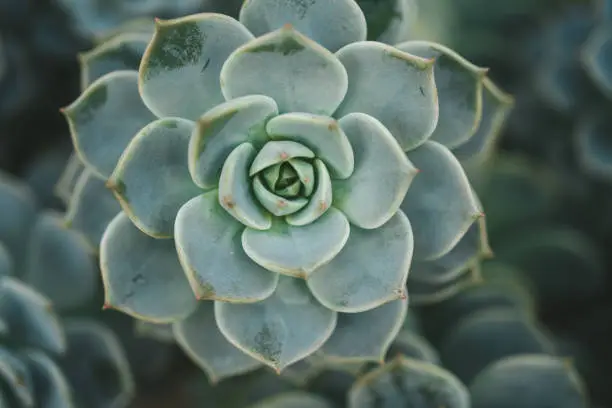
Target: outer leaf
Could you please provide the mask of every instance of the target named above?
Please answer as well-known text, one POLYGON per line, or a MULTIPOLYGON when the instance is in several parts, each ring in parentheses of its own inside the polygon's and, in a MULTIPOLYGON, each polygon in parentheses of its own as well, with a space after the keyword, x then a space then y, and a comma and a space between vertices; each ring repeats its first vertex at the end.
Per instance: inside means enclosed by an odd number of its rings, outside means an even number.
POLYGON ((243 143, 234 149, 228 157, 223 166, 219 182, 218 199, 220 204, 230 215, 243 224, 248 227, 263 230, 269 229, 272 221, 270 216, 259 204, 254 198, 251 189, 251 182, 248 172, 256 154, 255 148, 249 143, 243 143))
POLYGON ((361 42, 348 45, 337 52, 337 56, 347 70, 349 86, 344 101, 334 116, 341 117, 354 112, 365 113, 379 120, 398 141, 403 150, 411 150, 423 143, 433 132, 438 121, 438 107, 437 92, 434 80, 434 61, 414 56, 387 45, 375 42, 361 42))
POLYGON ((336 325, 337 314, 321 305, 312 297, 303 281, 287 277, 281 277, 274 295, 261 302, 243 305, 220 302, 215 302, 215 314, 218 326, 225 337, 233 344, 248 354, 279 371, 291 364, 300 360, 316 351, 331 335, 336 325))
POLYGON ((145 104, 159 117, 174 116, 195 120, 205 112, 224 101, 219 80, 221 69, 228 56, 239 46, 251 40, 253 36, 245 27, 231 17, 219 14, 203 13, 166 21, 156 20, 155 33, 144 55, 139 72, 139 88, 145 104))
POLYGON ((16 273, 24 267, 23 263, 27 260, 28 242, 29 236, 36 219, 37 207, 34 194, 26 185, 22 183, 16 178, 0 171, 0 208, 3 214, 10 214, 10 216, 0 216, 0 242, 5 246, 13 261, 16 273))
POLYGON ((37 292, 17 280, 4 276, 0 281, 0 313, 7 327, 13 341, 23 347, 39 348, 54 354, 62 354, 66 348, 66 340, 58 318, 49 301, 37 292))
POLYGON ((398 210, 414 177, 418 171, 406 157, 398 143, 384 126, 376 119, 368 115, 360 113, 352 113, 342 118, 339 123, 348 136, 355 155, 355 170, 348 180, 335 181, 333 186, 334 196, 334 205, 344 212, 351 223, 365 229, 378 228, 389 220, 398 210))
POLYGON ((240 21, 258 37, 282 27, 286 24, 292 24, 302 33, 333 52, 350 43, 365 40, 367 30, 365 16, 354 0, 342 0, 331 2, 312 0, 305 1, 295 0, 280 2, 272 0, 249 0, 244 2, 240 13, 240 21))
POLYGON ((12 258, 7 249, 0 241, 0 277, 5 276, 9 276, 14 274, 14 264, 12 258))
POLYGON ((121 212, 112 221, 103 235, 100 251, 100 264, 105 290, 105 308, 115 308, 134 317, 158 323, 166 323, 181 319, 189 315, 196 308, 196 299, 190 289, 178 260, 173 240, 154 239, 143 233, 133 225, 128 216, 121 212))
POLYGON ((53 303, 55 307, 61 310, 72 309, 83 306, 94 297, 98 288, 98 273, 86 241, 76 232, 66 228, 60 215, 52 212, 45 212, 39 216, 30 239, 30 247, 24 279, 27 283, 48 297, 53 303))
POLYGON ((70 200, 77 183, 82 174, 86 169, 75 152, 72 152, 63 171, 54 188, 55 193, 66 205, 70 200))
POLYGON ((94 252, 98 252, 103 233, 110 222, 121 210, 121 206, 112 193, 106 186, 103 180, 93 175, 90 171, 86 170, 80 176, 70 199, 65 217, 65 222, 66 226, 79 232, 84 236, 89 246, 94 252))
POLYGON ((411 269, 411 278, 418 281, 434 283, 442 283, 451 281, 474 263, 493 255, 489 246, 486 231, 485 219, 481 217, 478 221, 472 224, 466 233, 452 249, 446 254, 439 258, 427 261, 413 261, 411 269))
POLYGON ((332 405, 316 394, 310 394, 300 391, 294 391, 292 392, 288 392, 268 398, 254 405, 250 406, 250 408, 332 408, 332 405))
POLYGON ((172 238, 175 216, 182 205, 202 191, 191 181, 187 161, 187 153, 191 134, 194 128, 194 122, 177 118, 164 118, 150 123, 136 135, 121 157, 113 173, 108 181, 108 185, 120 202, 123 209, 137 227, 150 236, 157 238, 172 238))
POLYGON ((290 225, 279 219, 274 218, 272 228, 266 231, 260 231, 249 228, 245 229, 242 238, 242 244, 245 252, 255 262, 268 270, 290 276, 307 279, 313 273, 334 259, 346 244, 350 230, 349 224, 345 216, 338 209, 330 208, 325 214, 312 223, 304 226, 297 227, 290 225))
POLYGON ((436 304, 446 300, 456 295, 477 282, 479 278, 477 269, 464 269, 449 281, 434 282, 424 281, 414 279, 412 274, 409 276, 407 285, 411 304, 417 306, 422 306, 436 304))
POLYGON ((429 342, 425 338, 418 334, 403 329, 395 338, 387 353, 387 360, 391 360, 399 355, 412 359, 436 365, 440 365, 440 359, 437 352, 429 342))
POLYGON ((525 319, 524 315, 511 310, 487 309, 469 315, 456 324, 454 328, 445 338, 440 348, 442 362, 466 384, 470 384, 476 375, 488 365, 505 357, 518 354, 537 353, 544 353, 549 354, 554 352, 553 345, 538 328, 534 323, 525 319))
POLYGON ((39 351, 27 351, 24 356, 27 363, 32 374, 33 381, 38 392, 39 399, 37 402, 37 406, 52 408, 75 408, 76 406, 73 401, 70 386, 68 382, 59 368, 53 360, 43 353, 39 351))
POLYGON ((163 324, 157 324, 142 320, 136 320, 134 326, 134 332, 137 337, 143 337, 155 340, 162 343, 175 344, 175 339, 173 331, 173 324, 169 323, 163 324))
POLYGON ((338 360, 342 362, 371 361, 382 363, 389 348, 402 327, 406 315, 408 303, 407 298, 391 302, 379 307, 362 313, 338 314, 337 326, 329 340, 321 347, 320 351, 327 360, 338 360))
POLYGON ((421 172, 412 184, 401 206, 403 210, 411 221, 415 237, 415 243, 414 256, 416 260, 429 260, 441 257, 452 249, 475 221, 483 215, 477 199, 460 164, 448 149, 440 144, 431 141, 408 153, 408 158, 421 172))
POLYGON ((140 99, 137 86, 137 73, 133 71, 115 71, 100 78, 93 83, 69 106, 63 110, 69 125, 71 135, 76 152, 83 163, 98 176, 105 179, 109 177, 121 155, 136 133, 155 118, 140 99))
POLYGON ((352 148, 347 137, 334 119, 324 116, 320 116, 301 113, 288 113, 272 119, 268 122, 266 129, 271 139, 280 140, 292 140, 303 144, 313 150, 317 158, 324 162, 334 178, 345 179, 352 174, 354 167, 354 160, 352 148))
POLYGON ((216 383, 226 378, 252 371, 260 367, 261 363, 235 347, 222 335, 217 326, 215 319, 213 302, 199 302, 198 309, 187 318, 173 325, 176 339, 178 343, 194 362, 205 371, 211 383, 216 383))
POLYGON ((341 103, 347 91, 347 78, 345 69, 337 58, 327 50, 295 30, 290 24, 282 28, 251 41, 238 49, 228 57, 221 72, 221 85, 224 97, 228 100, 248 95, 261 94, 275 99, 281 113, 292 112, 303 112, 330 116, 341 103))
POLYGON ((401 407, 421 407, 470 408, 470 396, 465 386, 451 373, 432 364, 405 358, 400 356, 387 365, 372 371, 358 380, 351 389, 348 396, 348 408, 401 407))
MULTIPOLYGON (((321 160, 314 159, 314 167, 316 171, 316 189, 308 199, 308 204, 300 211, 286 217, 287 224, 297 226, 302 226, 310 224, 318 219, 331 207, 333 196, 331 179, 326 166, 321 160)), ((293 161, 293 166, 298 161, 293 161)), ((309 189, 305 188, 307 194, 309 189)))
POLYGON ((590 173, 605 180, 612 180, 612 144, 610 144, 609 133, 612 128, 612 121, 609 116, 609 112, 606 110, 588 116, 582 120, 575 136, 575 140, 578 159, 581 166, 590 173))
POLYGON ((268 139, 265 130, 267 119, 278 114, 278 109, 274 100, 268 97, 259 95, 251 95, 232 100, 219 105, 207 112, 198 120, 196 129, 189 145, 189 169, 195 183, 202 188, 212 188, 217 186, 219 181, 223 164, 233 149, 245 142, 249 142, 258 147, 268 139))
POLYGON ((377 229, 367 230, 352 226, 349 238, 342 251, 330 262, 321 267, 310 276, 307 282, 314 296, 326 307, 340 312, 351 313, 362 312, 373 309, 391 301, 406 297, 405 286, 412 257, 413 247, 413 236, 410 223, 402 211, 398 211, 387 223, 377 229))
POLYGON ((175 225, 175 237, 179 258, 193 291, 198 299, 208 299, 232 302, 258 302, 270 296, 276 287, 278 276, 258 266, 247 257, 241 247, 240 239, 244 226, 233 219, 218 203, 218 192, 214 190, 194 198, 184 205, 179 211, 175 225))
POLYGON ((608 24, 603 24, 592 32, 582 50, 582 60, 587 72, 598 86, 608 97, 612 96, 612 68, 610 61, 612 54, 612 29, 608 24))
POLYGON ((81 70, 81 88, 84 90, 100 77, 114 71, 123 70, 138 70, 142 56, 151 38, 150 34, 126 32, 121 33, 109 40, 101 44, 90 51, 80 54, 79 59, 81 70))
MULTIPOLYGON (((0 348, 0 377, 2 381, 4 394, 6 388, 10 389, 9 393, 16 401, 19 407, 34 407, 35 401, 35 390, 32 382, 32 378, 25 363, 7 349, 0 348)), ((9 407, 9 405, 0 405, 3 407, 9 407)))
POLYGON ((580 407, 584 408, 590 406, 585 385, 575 368, 569 363, 563 359, 550 356, 535 354, 513 356, 499 360, 485 368, 469 386, 474 408, 511 408, 515 407, 534 408, 546 406, 552 406, 562 408, 580 407))
POLYGON ((128 405, 132 398, 135 391, 129 365, 121 345, 113 332, 108 328, 92 320, 69 319, 65 326, 68 339, 68 350, 61 362, 62 369, 69 381, 72 388, 75 400, 79 406, 85 406, 93 408, 124 407, 128 405))
POLYGON ((435 82, 438 93, 439 103, 439 119, 435 130, 429 139, 442 144, 451 149, 469 140, 475 133, 480 125, 482 116, 483 88, 483 82, 488 69, 478 67, 471 63, 454 51, 440 44, 427 41, 409 41, 394 46, 402 51, 428 59, 435 59, 434 70, 435 82))
POLYGON ((496 86, 489 78, 484 78, 483 86, 482 118, 477 131, 469 140, 453 149, 453 153, 459 160, 464 161, 491 152, 507 118, 514 105, 514 99, 496 86))

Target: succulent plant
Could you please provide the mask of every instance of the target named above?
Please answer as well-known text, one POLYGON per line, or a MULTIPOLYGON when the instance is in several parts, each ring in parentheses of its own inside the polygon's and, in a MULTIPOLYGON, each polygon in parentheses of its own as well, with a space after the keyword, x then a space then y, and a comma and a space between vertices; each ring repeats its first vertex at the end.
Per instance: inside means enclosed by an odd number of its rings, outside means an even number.
MULTIPOLYGON (((123 208, 104 231, 100 252, 107 306, 155 323, 172 323, 180 345, 216 379, 252 370, 263 363, 280 371, 317 350, 337 357, 378 360, 395 336, 405 313, 405 284, 411 260, 431 261, 448 253, 483 213, 460 164, 448 148, 460 148, 479 136, 466 151, 466 157, 480 152, 496 128, 499 110, 508 106, 503 99, 485 97, 495 86, 485 77, 486 72, 440 44, 408 41, 394 47, 366 39, 365 16, 354 1, 273 3, 266 0, 252 0, 242 5, 240 21, 218 14, 199 14, 168 21, 158 20, 137 72, 125 69, 108 73, 94 80, 78 99, 65 110, 77 154, 92 182, 107 183, 123 208)), ((124 38, 97 55, 103 59, 128 42, 124 38)))

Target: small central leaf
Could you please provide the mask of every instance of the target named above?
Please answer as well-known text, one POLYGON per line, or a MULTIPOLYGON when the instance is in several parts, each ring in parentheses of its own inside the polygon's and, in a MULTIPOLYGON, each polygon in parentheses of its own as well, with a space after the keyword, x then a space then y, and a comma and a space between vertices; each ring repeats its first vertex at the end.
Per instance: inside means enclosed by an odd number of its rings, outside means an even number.
POLYGON ((283 163, 280 168, 280 175, 275 186, 275 190, 278 191, 282 190, 292 185, 297 181, 299 181, 298 175, 291 165, 287 163, 283 163))

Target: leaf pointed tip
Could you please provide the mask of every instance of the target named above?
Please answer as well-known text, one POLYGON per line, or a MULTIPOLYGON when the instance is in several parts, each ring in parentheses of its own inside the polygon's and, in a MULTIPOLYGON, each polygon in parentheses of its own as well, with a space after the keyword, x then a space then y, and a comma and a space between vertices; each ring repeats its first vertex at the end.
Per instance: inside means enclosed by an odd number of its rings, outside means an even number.
POLYGON ((108 302, 105 302, 102 307, 103 312, 104 311, 112 309, 114 309, 113 305, 108 302))

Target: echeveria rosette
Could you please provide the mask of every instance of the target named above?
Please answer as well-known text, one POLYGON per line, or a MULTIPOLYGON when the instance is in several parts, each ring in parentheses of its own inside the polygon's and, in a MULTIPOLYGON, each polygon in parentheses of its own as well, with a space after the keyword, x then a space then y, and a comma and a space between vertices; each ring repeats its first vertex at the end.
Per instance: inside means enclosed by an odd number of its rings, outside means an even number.
POLYGON ((405 43, 398 48, 366 40, 365 18, 354 0, 327 2, 276 2, 269 0, 251 0, 244 3, 239 20, 219 14, 200 14, 168 21, 157 21, 155 34, 147 47, 139 71, 116 71, 99 78, 65 111, 80 159, 89 170, 105 180, 123 207, 104 232, 100 252, 107 306, 155 323, 173 323, 178 342, 214 379, 234 375, 267 364, 279 371, 318 350, 341 360, 380 360, 402 325, 406 306, 405 285, 412 258, 425 261, 439 258, 451 250, 483 212, 458 161, 444 144, 459 145, 473 136, 480 118, 479 96, 483 75, 445 49, 405 43), (410 54, 401 49, 437 53, 437 61, 410 54), (449 113, 442 131, 437 128, 439 111, 449 113), (434 71, 447 80, 436 88, 434 71), (471 108, 462 105, 467 99, 477 101, 471 108), (455 136, 453 123, 464 124, 455 136), (454 102, 453 91, 464 98, 454 102))

